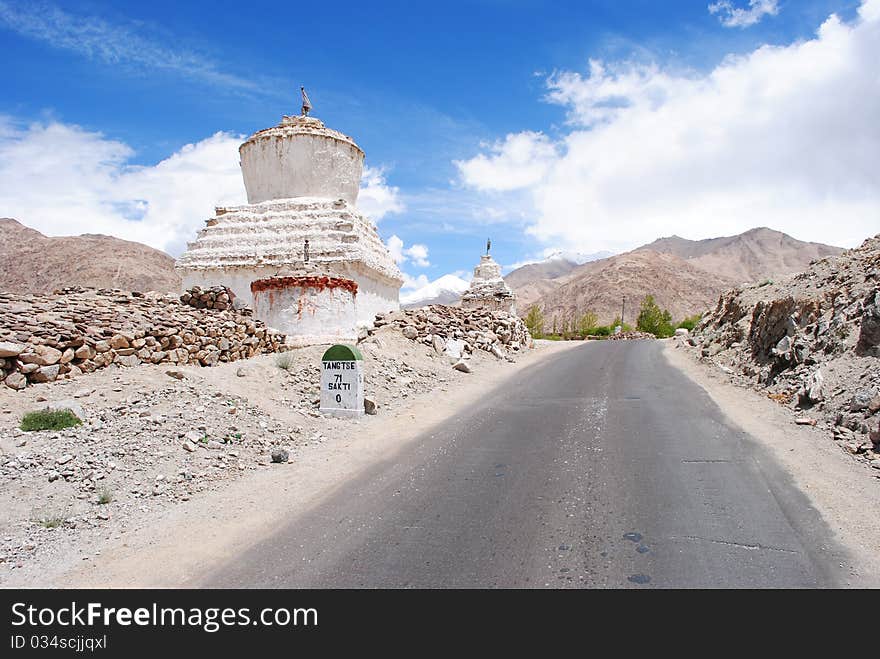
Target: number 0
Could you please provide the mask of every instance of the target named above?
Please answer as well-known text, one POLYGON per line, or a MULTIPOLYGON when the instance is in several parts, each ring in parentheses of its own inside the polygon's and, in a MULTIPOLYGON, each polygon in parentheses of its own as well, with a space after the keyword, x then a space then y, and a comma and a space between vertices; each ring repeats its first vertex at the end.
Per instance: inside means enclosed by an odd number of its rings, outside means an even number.
POLYGON ((336 394, 335 399, 337 403, 340 403, 341 401, 341 394, 336 394))

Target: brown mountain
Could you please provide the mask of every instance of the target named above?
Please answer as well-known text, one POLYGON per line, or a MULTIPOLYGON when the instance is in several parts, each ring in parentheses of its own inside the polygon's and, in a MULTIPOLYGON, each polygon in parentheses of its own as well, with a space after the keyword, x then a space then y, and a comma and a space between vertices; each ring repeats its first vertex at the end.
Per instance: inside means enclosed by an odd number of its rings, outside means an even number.
POLYGON ((526 300, 517 306, 524 315, 532 302, 541 306, 549 323, 554 315, 561 319, 563 313, 579 315, 589 310, 598 314, 600 322, 607 323, 619 315, 623 297, 627 299, 627 320, 632 321, 644 296, 652 293, 660 306, 669 310, 676 320, 711 308, 723 290, 745 283, 771 278, 781 278, 805 269, 811 261, 842 252, 840 248, 797 240, 783 233, 765 228, 756 228, 735 236, 694 241, 675 236, 659 239, 634 251, 582 265, 556 279, 544 279, 521 284, 526 300))
POLYGON ((676 320, 704 311, 713 306, 720 292, 737 284, 735 280, 707 272, 674 255, 640 249, 581 266, 562 284, 538 300, 537 304, 543 309, 547 325, 551 325, 554 315, 560 323, 563 318, 576 318, 588 311, 596 313, 601 323, 609 323, 620 314, 624 299, 626 303, 625 320, 633 324, 640 304, 646 295, 652 294, 660 308, 668 309, 676 320))
POLYGON ((75 285, 143 291, 154 290, 162 292, 179 291, 180 281, 174 269, 174 259, 165 253, 142 244, 103 235, 88 234, 69 237, 48 237, 9 218, 0 218, 0 291, 19 293, 48 293, 59 288, 75 285))
POLYGON ((704 270, 745 283, 768 278, 780 278, 803 271, 814 260, 841 253, 842 248, 816 243, 799 241, 784 233, 764 227, 759 227, 734 236, 694 241, 675 236, 659 239, 639 249, 648 250, 675 255, 704 270))

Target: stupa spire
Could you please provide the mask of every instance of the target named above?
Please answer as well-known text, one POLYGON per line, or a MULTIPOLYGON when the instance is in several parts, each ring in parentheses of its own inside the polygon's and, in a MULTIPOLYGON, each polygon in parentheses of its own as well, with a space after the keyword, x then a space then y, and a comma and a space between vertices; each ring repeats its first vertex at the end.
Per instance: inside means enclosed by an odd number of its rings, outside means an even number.
POLYGON ((304 86, 301 86, 301 91, 302 103, 301 112, 302 116, 308 116, 312 108, 312 105, 308 96, 305 90, 304 86))

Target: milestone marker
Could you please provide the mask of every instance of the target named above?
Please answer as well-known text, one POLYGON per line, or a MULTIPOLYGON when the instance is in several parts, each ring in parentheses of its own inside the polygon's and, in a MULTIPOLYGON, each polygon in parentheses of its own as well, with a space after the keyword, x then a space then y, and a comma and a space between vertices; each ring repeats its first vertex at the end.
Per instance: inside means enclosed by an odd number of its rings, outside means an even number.
POLYGON ((322 357, 321 372, 320 411, 327 415, 341 417, 359 417, 364 414, 363 371, 363 356, 356 347, 343 344, 338 344, 329 348, 322 357))

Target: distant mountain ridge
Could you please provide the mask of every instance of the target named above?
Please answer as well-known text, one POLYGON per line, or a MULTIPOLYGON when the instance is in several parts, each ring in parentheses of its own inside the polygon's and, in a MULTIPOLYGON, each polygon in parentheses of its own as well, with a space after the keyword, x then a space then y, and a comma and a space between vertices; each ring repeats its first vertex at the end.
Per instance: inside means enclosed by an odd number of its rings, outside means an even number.
POLYGON ((178 292, 180 287, 180 280, 174 269, 174 259, 163 252, 142 244, 109 236, 93 234, 62 237, 48 237, 10 218, 0 218, 0 290, 19 294, 48 293, 60 288, 76 285, 141 291, 178 292))
POLYGON ((661 238, 638 249, 670 254, 683 258, 695 266, 715 274, 740 280, 740 283, 755 281, 762 278, 784 277, 804 270, 813 260, 841 253, 844 249, 819 243, 799 241, 784 233, 764 227, 758 227, 737 235, 694 241, 675 236, 661 238))
POLYGON ((762 226, 734 236, 691 241, 677 236, 665 237, 626 253, 574 267, 569 272, 554 278, 540 278, 540 271, 520 271, 517 276, 518 285, 510 284, 521 298, 518 308, 523 315, 531 304, 538 304, 549 321, 554 316, 580 315, 590 310, 598 315, 601 322, 607 323, 619 314, 625 297, 630 313, 625 320, 632 321, 644 296, 652 293, 660 306, 669 310, 676 320, 701 312, 711 307, 723 290, 762 279, 779 278, 804 270, 813 260, 842 252, 841 248, 815 243, 799 241, 786 234, 762 226))

